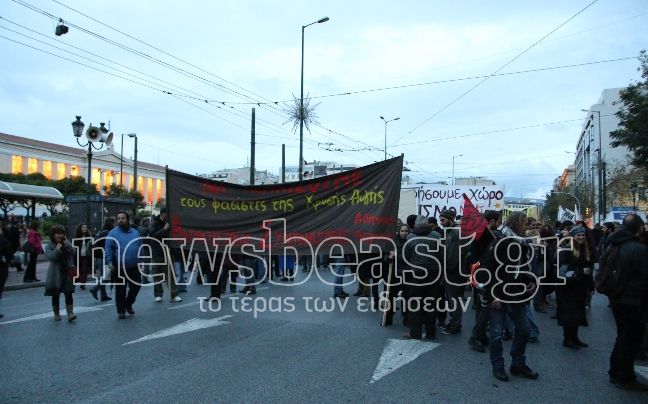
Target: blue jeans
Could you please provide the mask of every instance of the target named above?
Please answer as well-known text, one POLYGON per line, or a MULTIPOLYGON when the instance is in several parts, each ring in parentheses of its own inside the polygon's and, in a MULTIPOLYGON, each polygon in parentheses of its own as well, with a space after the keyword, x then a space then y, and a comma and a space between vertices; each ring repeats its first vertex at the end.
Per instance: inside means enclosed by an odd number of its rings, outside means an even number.
POLYGON ((531 305, 526 305, 527 309, 527 316, 529 327, 529 337, 533 337, 538 338, 540 333, 539 327, 537 324, 535 317, 534 310, 529 306, 531 305))
POLYGON ((338 294, 344 291, 342 286, 343 282, 343 276, 345 272, 346 266, 338 263, 343 262, 343 259, 336 259, 332 261, 333 270, 335 274, 335 279, 334 294, 338 294))
POLYGON ((183 283, 185 283, 184 274, 184 267, 183 263, 178 261, 174 261, 173 266, 176 278, 177 286, 178 291, 182 291, 186 292, 187 290, 187 286, 183 283))
POLYGON ((520 303, 510 304, 502 303, 500 309, 496 309, 489 305, 490 316, 489 341, 490 358, 493 368, 504 368, 502 337, 502 331, 505 325, 505 319, 508 313, 514 325, 514 335, 510 352, 512 359, 511 367, 518 367, 526 365, 525 349, 529 336, 529 329, 527 312, 528 306, 524 303, 520 303))

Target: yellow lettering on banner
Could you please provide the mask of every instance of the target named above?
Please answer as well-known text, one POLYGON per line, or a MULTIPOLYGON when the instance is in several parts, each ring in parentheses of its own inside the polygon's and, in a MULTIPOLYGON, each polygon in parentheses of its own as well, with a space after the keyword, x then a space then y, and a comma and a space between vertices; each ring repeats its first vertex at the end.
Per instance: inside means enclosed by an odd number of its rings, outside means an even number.
POLYGON ((206 201, 203 199, 186 198, 182 197, 184 198, 180 198, 180 207, 197 208, 205 208, 206 206, 206 201))
POLYGON ((274 211, 281 211, 285 213, 290 212, 294 210, 293 198, 287 198, 289 199, 276 200, 272 202, 272 206, 274 211))
POLYGON ((384 191, 374 192, 376 191, 363 191, 356 189, 354 189, 351 198, 351 204, 355 205, 358 204, 368 205, 375 204, 382 204, 384 201, 384 191))
POLYGON ((344 195, 332 195, 327 198, 318 200, 314 199, 314 195, 307 195, 306 197, 307 205, 307 209, 313 208, 311 209, 316 210, 322 207, 338 207, 344 205, 348 198, 344 195))
MULTIPOLYGON (((221 201, 214 199, 211 206, 215 214, 225 211, 233 211, 231 212, 240 211, 246 212, 249 211, 257 211, 264 212, 267 210, 266 201, 221 201)), ((291 202, 291 211, 292 209, 292 200, 291 202)))

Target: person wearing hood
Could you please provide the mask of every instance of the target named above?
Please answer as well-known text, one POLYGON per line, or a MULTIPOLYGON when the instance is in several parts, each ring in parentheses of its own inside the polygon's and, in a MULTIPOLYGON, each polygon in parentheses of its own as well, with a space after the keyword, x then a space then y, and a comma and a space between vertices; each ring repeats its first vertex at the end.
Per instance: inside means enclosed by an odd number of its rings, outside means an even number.
POLYGON ((111 230, 108 234, 105 246, 105 262, 110 268, 112 275, 112 280, 116 284, 115 299, 116 307, 119 319, 125 319, 127 311, 130 315, 134 315, 133 305, 141 287, 141 273, 138 266, 141 262, 139 255, 139 251, 142 244, 139 231, 130 225, 129 218, 129 214, 125 211, 120 211, 116 213, 117 226, 111 230))
MULTIPOLYGON (((385 275, 387 284, 384 286, 387 293, 387 297, 390 301, 383 326, 389 326, 393 324, 393 318, 395 311, 396 297, 399 292, 405 292, 403 277, 404 268, 406 267, 405 259, 403 250, 410 231, 408 224, 400 224, 394 240, 395 249, 390 251, 387 257, 388 264, 392 265, 391 271, 386 271, 385 275)), ((402 316, 403 314, 403 322, 406 323, 406 315, 405 305, 403 305, 402 316)))
POLYGON ((634 370, 634 361, 639 351, 645 327, 648 320, 648 248, 640 242, 638 237, 641 233, 644 224, 642 218, 635 214, 629 214, 624 218, 622 229, 610 235, 608 239, 609 248, 619 246, 617 266, 623 286, 620 293, 609 297, 617 329, 617 336, 610 359, 610 367, 608 372, 611 382, 621 389, 640 391, 648 391, 648 385, 638 382, 634 370))
POLYGON ((556 288, 557 302, 557 316, 558 324, 563 327, 564 340, 562 345, 571 349, 585 348, 589 346, 578 338, 578 327, 588 325, 586 314, 587 296, 593 288, 592 270, 594 262, 594 252, 590 250, 584 227, 576 226, 571 229, 570 234, 573 239, 573 249, 563 249, 559 254, 559 275, 565 279, 565 284, 556 288))
POLYGON ((528 227, 527 216, 521 212, 514 212, 507 217, 506 225, 502 230, 503 239, 498 242, 493 251, 487 258, 483 266, 491 272, 491 281, 487 286, 486 295, 490 302, 489 311, 490 320, 489 335, 489 350, 493 376, 500 381, 509 381, 504 365, 502 339, 507 314, 513 322, 515 327, 511 350, 512 360, 510 370, 511 374, 533 380, 538 378, 539 374, 531 369, 526 363, 526 347, 529 337, 528 307, 527 303, 536 293, 537 285, 536 280, 532 274, 528 259, 530 252, 528 243, 523 238, 528 227))
POLYGON ((404 247, 405 263, 408 267, 404 272, 408 299, 407 304, 409 333, 402 335, 406 339, 421 339, 424 327, 427 339, 436 339, 436 316, 434 308, 438 306, 439 300, 442 295, 441 274, 441 265, 442 257, 440 247, 440 234, 433 231, 425 216, 418 215, 415 221, 415 226, 411 233, 413 236, 407 242, 404 247))

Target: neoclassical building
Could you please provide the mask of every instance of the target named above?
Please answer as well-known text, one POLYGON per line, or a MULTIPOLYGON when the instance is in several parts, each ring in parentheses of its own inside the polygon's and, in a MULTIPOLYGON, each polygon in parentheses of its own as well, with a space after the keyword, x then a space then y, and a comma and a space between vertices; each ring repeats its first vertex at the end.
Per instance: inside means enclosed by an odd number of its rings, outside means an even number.
MULTIPOLYGON (((77 148, 6 134, 0 132, 0 173, 20 173, 24 174, 41 173, 49 179, 59 179, 75 176, 87 177, 87 148, 77 148)), ((93 151, 91 182, 98 185, 99 191, 104 186, 112 184, 120 184, 121 179, 120 170, 120 156, 112 146, 100 151, 93 151)), ((143 195, 146 202, 152 205, 166 194, 165 174, 165 167, 140 161, 136 164, 138 173, 137 188, 143 195)), ((133 188, 134 181, 133 170, 133 160, 124 158, 123 163, 123 184, 129 190, 133 188)))

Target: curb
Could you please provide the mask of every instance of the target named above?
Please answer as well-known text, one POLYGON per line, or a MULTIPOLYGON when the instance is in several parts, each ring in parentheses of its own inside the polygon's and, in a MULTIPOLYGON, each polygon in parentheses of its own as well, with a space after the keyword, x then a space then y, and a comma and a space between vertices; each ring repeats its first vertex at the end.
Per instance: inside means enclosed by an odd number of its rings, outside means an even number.
POLYGON ((18 284, 10 285, 6 285, 4 289, 4 291, 13 291, 33 288, 44 287, 45 283, 46 282, 40 281, 42 282, 34 282, 18 284))

